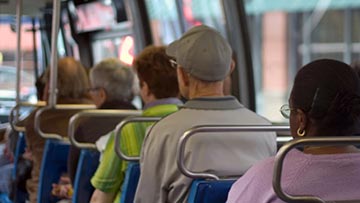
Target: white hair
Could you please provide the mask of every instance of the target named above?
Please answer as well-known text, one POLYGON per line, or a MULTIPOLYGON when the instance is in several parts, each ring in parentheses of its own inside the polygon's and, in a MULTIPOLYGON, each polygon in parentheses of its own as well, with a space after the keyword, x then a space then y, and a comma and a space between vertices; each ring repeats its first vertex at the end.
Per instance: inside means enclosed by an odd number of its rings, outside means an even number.
POLYGON ((92 87, 100 87, 105 89, 107 96, 107 101, 132 101, 134 94, 134 82, 135 78, 131 67, 126 66, 119 61, 118 59, 114 58, 110 58, 102 61, 90 70, 90 80, 92 87))

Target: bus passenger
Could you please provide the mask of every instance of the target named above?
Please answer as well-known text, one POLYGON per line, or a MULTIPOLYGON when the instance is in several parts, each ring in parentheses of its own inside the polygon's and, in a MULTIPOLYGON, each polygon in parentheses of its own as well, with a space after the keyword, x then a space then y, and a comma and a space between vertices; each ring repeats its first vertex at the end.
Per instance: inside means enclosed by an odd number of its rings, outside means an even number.
MULTIPOLYGON (((102 61, 90 70, 90 76, 89 74, 91 88, 88 89, 91 97, 98 109, 137 109, 131 104, 134 94, 134 75, 131 68, 123 65, 117 58, 110 58, 102 61)), ((76 139, 80 142, 93 143, 103 135, 112 130, 119 122, 119 120, 115 118, 88 118, 81 123, 77 128, 75 133, 76 139)), ((53 189, 52 194, 60 198, 70 199, 69 194, 73 194, 68 190, 72 190, 72 184, 74 184, 77 167, 80 154, 80 149, 72 145, 70 147, 68 158, 68 174, 61 177, 60 184, 53 184, 53 189), (69 181, 67 175, 68 175, 70 179, 69 181)))
MULTIPOLYGON (((353 69, 346 64, 338 61, 327 59, 322 59, 307 64, 297 73, 289 100, 289 105, 284 105, 281 109, 282 114, 290 119, 291 134, 294 139, 300 139, 304 137, 339 136, 352 136, 360 116, 360 81, 353 69)), ((327 146, 305 146, 302 152, 297 149, 292 149, 285 158, 281 184, 284 192, 294 195, 313 195, 326 200, 351 200, 360 198, 360 178, 359 174, 360 168, 360 158, 359 149, 352 145, 344 146, 327 146)), ((255 165, 232 186, 228 198, 228 203, 243 202, 279 203, 283 201, 278 198, 273 189, 272 185, 274 162, 274 156, 255 165)))
MULTIPOLYGON (((123 65, 117 58, 110 58, 102 61, 90 70, 90 76, 89 74, 91 88, 89 90, 90 95, 95 104, 98 109, 137 109, 131 104, 134 94, 134 75, 132 69, 123 65)), ((112 118, 92 118, 84 121, 77 129, 75 133, 76 139, 80 142, 88 142, 93 143, 103 135, 106 134, 114 128, 119 121, 119 120, 112 118)), ((72 145, 70 147, 68 162, 68 172, 72 183, 75 179, 75 175, 78 161, 80 154, 80 149, 72 145)))
MULTIPOLYGON (((144 141, 140 162, 141 166, 141 174, 134 201, 138 203, 181 202, 187 202, 187 195, 192 179, 181 174, 176 163, 176 150, 179 137, 188 129, 196 125, 215 124, 254 124, 271 125, 268 121, 246 108, 231 96, 224 96, 223 89, 223 82, 230 72, 231 60, 231 48, 224 38, 216 31, 209 27, 202 25, 190 29, 178 40, 169 45, 166 51, 168 55, 173 56, 176 60, 178 78, 181 95, 189 99, 179 111, 168 116, 154 125, 144 141)), ((211 171, 220 176, 242 175, 251 165, 258 161, 275 154, 276 150, 276 135, 272 133, 265 133, 261 135, 257 133, 243 135, 239 133, 221 136, 217 135, 204 134, 190 139, 187 145, 185 154, 187 167, 196 171, 211 171)))
MULTIPOLYGON (((164 47, 149 46, 143 50, 134 62, 134 68, 138 76, 140 85, 140 95, 145 105, 144 107, 143 116, 153 117, 162 116, 166 116, 178 110, 178 106, 182 104, 177 97, 179 94, 176 71, 171 67, 170 58, 166 55, 164 47)), ((103 157, 97 170, 91 181, 95 189, 90 203, 116 203, 120 202, 121 188, 125 173, 127 163, 118 158, 114 151, 114 135, 112 132, 106 147, 103 157)), ((122 131, 121 142, 122 151, 129 156, 139 156, 146 129, 153 123, 134 123, 126 125, 122 131)))
MULTIPOLYGON (((78 104, 91 103, 88 96, 87 91, 89 87, 89 81, 84 68, 78 61, 70 57, 59 59, 57 66, 58 70, 58 76, 57 86, 58 90, 57 99, 57 104, 78 104)), ((31 158, 33 162, 33 168, 31 174, 31 178, 27 182, 27 190, 29 194, 29 198, 31 203, 37 202, 37 198, 38 184, 42 159, 44 148, 45 140, 36 133, 34 127, 34 121, 36 110, 29 115, 29 117, 25 123, 26 135, 26 141, 27 149, 31 154, 31 158)), ((43 132, 55 132, 63 137, 67 136, 68 122, 69 119, 74 112, 47 111, 42 117, 47 118, 42 121, 43 132)), ((47 101, 48 97, 49 83, 50 69, 47 69, 45 76, 44 100, 47 101)))

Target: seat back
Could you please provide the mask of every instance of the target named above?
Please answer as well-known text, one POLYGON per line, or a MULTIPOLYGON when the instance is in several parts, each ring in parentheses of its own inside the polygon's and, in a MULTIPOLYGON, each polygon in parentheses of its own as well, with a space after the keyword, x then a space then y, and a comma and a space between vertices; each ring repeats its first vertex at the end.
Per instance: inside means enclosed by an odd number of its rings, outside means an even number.
POLYGON ((45 145, 43 158, 40 173, 39 183, 38 196, 38 203, 50 203, 59 201, 59 199, 51 195, 52 184, 58 182, 61 175, 67 171, 67 161, 70 144, 62 141, 56 140, 48 139, 45 145))
MULTIPOLYGON (((19 136, 17 138, 15 150, 14 155, 14 167, 12 172, 12 176, 13 184, 11 190, 12 190, 11 197, 12 198, 14 202, 21 203, 25 202, 28 197, 28 194, 26 190, 25 186, 21 187, 17 187, 20 181, 18 176, 19 168, 18 170, 20 163, 20 159, 25 151, 26 145, 25 136, 23 132, 19 132, 17 136, 19 136)), ((23 164, 25 164, 25 159, 24 162, 23 164)))
POLYGON ((18 133, 18 138, 17 138, 15 151, 14 156, 14 169, 12 174, 12 178, 15 179, 16 177, 16 173, 19 160, 19 159, 25 151, 26 145, 25 137, 23 133, 21 132, 18 133))
POLYGON ((198 171, 193 171, 188 168, 185 163, 185 149, 186 143, 191 136, 199 135, 202 133, 217 133, 217 135, 226 136, 226 133, 243 132, 286 132, 290 130, 289 126, 280 126, 258 125, 200 125, 198 126, 194 126, 183 133, 179 140, 177 147, 177 154, 176 161, 178 168, 182 174, 194 180, 191 186, 189 195, 188 202, 193 203, 200 203, 205 202, 210 203, 215 202, 217 203, 226 202, 228 193, 231 187, 235 180, 227 180, 221 179, 218 175, 214 173, 216 170, 207 170, 213 172, 213 173, 198 171))
POLYGON ((138 183, 140 175, 140 166, 138 162, 140 159, 140 157, 129 156, 122 152, 121 149, 120 145, 121 137, 122 133, 120 133, 124 126, 129 123, 142 122, 155 122, 159 121, 162 117, 128 117, 123 120, 120 124, 118 124, 115 130, 115 151, 117 155, 118 155, 120 159, 128 161, 128 164, 127 169, 125 173, 125 178, 122 186, 121 193, 121 198, 120 202, 123 203, 130 203, 134 202, 134 198, 138 183))
POLYGON ((124 184, 123 182, 122 189, 121 199, 120 202, 123 203, 132 203, 134 202, 134 198, 138 183, 140 175, 140 164, 137 162, 129 162, 128 165, 125 175, 124 184))
POLYGON ((98 166, 100 153, 97 151, 92 150, 82 149, 80 155, 76 173, 74 184, 74 191, 72 201, 74 203, 78 203, 89 202, 94 189, 91 184, 90 181, 91 178, 95 172, 98 166))
POLYGON ((9 198, 7 194, 3 193, 0 193, 0 203, 12 203, 12 202, 9 198))
POLYGON ((232 185, 235 181, 236 180, 199 180, 199 179, 193 181, 189 192, 188 203, 225 203, 227 199, 228 193, 232 185))

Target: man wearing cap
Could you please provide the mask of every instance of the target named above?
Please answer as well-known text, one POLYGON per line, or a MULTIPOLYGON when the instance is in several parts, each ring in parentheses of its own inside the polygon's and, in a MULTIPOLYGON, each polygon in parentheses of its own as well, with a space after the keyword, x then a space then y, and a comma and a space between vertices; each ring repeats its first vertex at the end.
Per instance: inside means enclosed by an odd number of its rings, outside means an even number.
MULTIPOLYGON (((238 125, 270 125, 270 122, 244 107, 233 96, 223 96, 223 81, 229 73, 231 64, 231 48, 224 38, 215 30, 209 27, 203 25, 194 27, 188 31, 178 40, 170 44, 165 52, 176 59, 179 84, 181 95, 190 100, 179 111, 166 117, 152 127, 144 141, 141 156, 141 174, 135 198, 135 203, 186 202, 189 189, 192 179, 182 174, 177 167, 176 161, 177 147, 179 139, 186 130, 198 125, 213 125, 217 124, 238 125)), ((240 176, 254 163, 276 153, 276 133, 229 133, 215 134, 203 133, 189 139, 186 145, 185 156, 185 165, 193 171, 213 173, 221 177, 226 176, 240 176)))

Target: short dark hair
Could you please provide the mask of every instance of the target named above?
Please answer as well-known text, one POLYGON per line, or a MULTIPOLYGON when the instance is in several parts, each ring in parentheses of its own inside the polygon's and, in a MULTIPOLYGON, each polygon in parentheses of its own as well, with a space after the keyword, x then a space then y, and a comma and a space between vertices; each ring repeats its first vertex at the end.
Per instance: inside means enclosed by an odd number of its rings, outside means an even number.
POLYGON ((179 93, 179 88, 178 86, 176 69, 171 66, 170 59, 173 59, 167 55, 166 55, 164 46, 148 46, 137 56, 135 60, 133 65, 141 84, 142 82, 146 82, 149 87, 150 91, 154 94, 157 99, 172 97, 177 97, 179 93))
POLYGON ((353 133, 358 122, 360 114, 360 81, 354 70, 348 65, 339 61, 328 59, 320 59, 312 62, 306 65, 297 73, 290 98, 294 108, 302 109, 312 121, 316 129, 318 134, 322 134, 330 136, 335 136, 348 135, 353 133))

